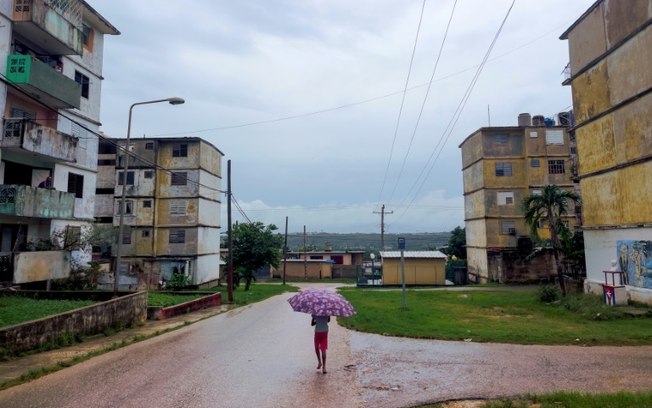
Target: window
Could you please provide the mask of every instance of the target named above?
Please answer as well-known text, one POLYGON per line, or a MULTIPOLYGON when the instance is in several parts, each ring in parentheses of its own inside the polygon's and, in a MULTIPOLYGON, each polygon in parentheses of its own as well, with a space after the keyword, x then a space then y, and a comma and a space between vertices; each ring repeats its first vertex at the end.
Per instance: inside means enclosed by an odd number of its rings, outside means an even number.
POLYGON ((82 24, 82 37, 83 47, 90 52, 94 51, 93 50, 93 47, 94 33, 93 29, 85 24, 82 24))
POLYGON ((532 190, 531 194, 537 196, 541 196, 542 192, 543 191, 539 189, 536 189, 532 190))
POLYGON ((131 244, 131 231, 132 230, 128 229, 124 231, 123 230, 122 239, 122 244, 131 244))
POLYGON ((76 198, 83 198, 83 191, 84 177, 85 176, 73 173, 68 173, 68 187, 67 192, 74 193, 76 198))
POLYGON ((145 145, 145 150, 153 150, 154 148, 154 143, 152 142, 147 142, 145 145))
POLYGON ((501 235, 515 235, 516 233, 515 222, 513 221, 504 221, 500 222, 500 231, 501 235))
POLYGON ((530 138, 538 138, 538 132, 536 131, 531 131, 530 134, 530 138))
POLYGON ((512 163, 495 163, 495 174, 497 177, 506 176, 512 176, 512 163))
POLYGON ((565 172, 565 164, 564 160, 549 160, 548 163, 548 170, 549 174, 564 174, 565 172))
POLYGON ((511 191, 506 191, 502 192, 497 192, 497 201, 499 206, 512 205, 514 204, 514 193, 511 191))
POLYGON ((170 209, 169 211, 170 215, 186 215, 186 204, 184 203, 179 203, 175 204, 170 204, 170 209))
POLYGON ((531 167, 534 168, 539 168, 540 166, 540 160, 538 159, 532 159, 531 162, 531 167))
POLYGON ((80 84, 81 84, 81 96, 84 98, 88 99, 89 97, 89 77, 85 75, 78 71, 75 71, 75 81, 80 84))
POLYGON ((175 143, 173 146, 173 152, 172 156, 175 157, 187 157, 187 147, 188 147, 187 143, 175 143))
POLYGON ((116 162, 115 159, 98 159, 98 166, 115 166, 116 162))
MULTIPOLYGON (((125 215, 129 215, 133 214, 133 201, 131 200, 125 200, 125 208, 124 213, 125 215)), ((120 199, 118 202, 118 209, 117 207, 118 215, 119 215, 121 210, 122 204, 121 205, 122 201, 120 199)))
POLYGON ((564 134, 563 130, 558 130, 548 129, 550 130, 546 130, 546 143, 549 144, 564 144, 564 134))
POLYGON ((186 231, 183 229, 174 229, 170 230, 169 238, 169 242, 170 244, 175 243, 185 243, 185 239, 186 231))
POLYGON ((113 188, 96 188, 96 194, 99 195, 103 195, 101 194, 108 195, 112 195, 115 193, 115 189, 113 188))
POLYGON ((171 185, 186 185, 187 183, 187 173, 185 172, 173 172, 171 175, 171 185))
MULTIPOLYGON (((132 171, 128 171, 127 174, 127 185, 134 185, 134 172, 132 171)), ((124 183, 124 171, 120 171, 119 173, 118 171, 118 185, 123 185, 124 183)))
POLYGON ((509 135, 505 135, 501 134, 502 135, 495 135, 495 139, 496 143, 501 144, 507 144, 509 139, 508 136, 509 135))
POLYGON ((152 179, 153 177, 153 171, 149 170, 144 172, 144 178, 147 179, 152 179))
POLYGON ((152 200, 144 200, 143 203, 143 208, 152 208, 152 200))
POLYGON ((150 237, 151 231, 147 229, 148 230, 142 230, 141 235, 141 237, 146 238, 150 237))
POLYGON ((66 247, 77 246, 81 243, 81 226, 67 226, 65 233, 65 243, 66 247))

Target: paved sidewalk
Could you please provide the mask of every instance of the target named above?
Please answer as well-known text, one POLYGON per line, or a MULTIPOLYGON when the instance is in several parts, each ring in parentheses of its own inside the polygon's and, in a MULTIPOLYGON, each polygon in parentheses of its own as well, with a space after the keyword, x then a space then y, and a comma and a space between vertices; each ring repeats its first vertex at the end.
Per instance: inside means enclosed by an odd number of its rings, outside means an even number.
POLYGON ((84 342, 54 350, 32 354, 7 361, 0 362, 0 383, 16 379, 30 371, 53 366, 58 363, 68 361, 78 356, 82 356, 92 352, 104 349, 116 343, 126 342, 130 344, 134 338, 142 336, 148 337, 153 335, 157 332, 163 333, 204 319, 226 311, 233 307, 232 305, 221 305, 204 309, 162 320, 148 320, 141 326, 123 330, 108 336, 100 334, 85 338, 84 342))

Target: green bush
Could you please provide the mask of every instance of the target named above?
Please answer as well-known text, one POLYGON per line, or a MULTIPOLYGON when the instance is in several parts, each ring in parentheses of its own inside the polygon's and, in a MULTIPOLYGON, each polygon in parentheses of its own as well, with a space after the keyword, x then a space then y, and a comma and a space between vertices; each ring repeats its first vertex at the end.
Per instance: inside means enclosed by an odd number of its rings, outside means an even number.
POLYGON ((541 302, 546 303, 551 303, 556 301, 560 299, 561 295, 560 289, 554 285, 544 285, 539 288, 538 293, 538 297, 541 302))
POLYGON ((173 273, 171 278, 166 284, 166 289, 173 290, 179 290, 183 289, 189 285, 190 285, 190 277, 182 273, 173 273))

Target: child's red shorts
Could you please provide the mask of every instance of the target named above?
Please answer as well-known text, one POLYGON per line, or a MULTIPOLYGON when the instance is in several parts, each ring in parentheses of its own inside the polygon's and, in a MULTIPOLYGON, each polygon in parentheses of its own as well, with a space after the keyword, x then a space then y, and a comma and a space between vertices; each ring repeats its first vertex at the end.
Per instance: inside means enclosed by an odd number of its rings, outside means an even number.
POLYGON ((315 349, 320 349, 318 350, 326 351, 328 347, 328 332, 315 332, 314 337, 314 341, 315 349))

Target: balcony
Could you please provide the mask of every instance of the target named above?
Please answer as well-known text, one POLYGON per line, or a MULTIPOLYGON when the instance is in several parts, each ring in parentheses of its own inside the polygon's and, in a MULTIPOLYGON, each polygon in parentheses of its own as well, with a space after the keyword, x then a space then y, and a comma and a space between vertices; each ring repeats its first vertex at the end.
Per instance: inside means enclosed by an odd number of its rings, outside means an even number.
POLYGON ((44 156, 59 161, 76 162, 76 149, 78 142, 78 138, 58 131, 55 129, 41 125, 33 121, 26 119, 4 119, 3 136, 0 142, 0 147, 7 150, 13 150, 29 152, 44 156))
POLYGON ((0 185, 0 215, 23 217, 54 219, 72 219, 74 214, 75 194, 49 189, 39 188, 23 185, 0 185))
POLYGON ((37 44, 49 55, 82 55, 83 29, 82 22, 83 4, 78 0, 53 1, 49 0, 14 0, 13 14, 14 28, 15 32, 27 39, 32 43, 37 44))
POLYGON ((81 85, 72 79, 58 72, 46 64, 35 58, 30 55, 16 54, 12 54, 7 57, 7 61, 6 76, 9 82, 14 84, 50 107, 55 109, 59 108, 66 109, 80 107, 81 90, 81 85))

